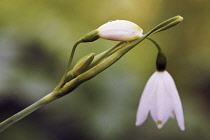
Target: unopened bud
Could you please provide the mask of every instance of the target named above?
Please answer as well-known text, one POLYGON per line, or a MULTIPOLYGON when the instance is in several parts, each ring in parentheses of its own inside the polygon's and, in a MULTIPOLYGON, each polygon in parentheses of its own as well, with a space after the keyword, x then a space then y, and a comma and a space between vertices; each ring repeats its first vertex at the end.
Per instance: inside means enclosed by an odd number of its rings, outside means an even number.
POLYGON ((102 25, 97 29, 92 31, 86 35, 82 38, 82 42, 91 42, 96 40, 99 38, 100 38, 117 41, 131 41, 141 37, 142 35, 143 37, 143 30, 136 24, 132 22, 125 20, 116 20, 114 21, 110 21, 102 25))
POLYGON ((65 83, 73 79, 75 76, 72 72, 73 71, 69 71, 66 76, 65 83))
POLYGON ((78 75, 82 73, 86 70, 93 60, 95 56, 95 54, 93 53, 90 54, 85 56, 78 61, 72 70, 73 75, 77 76, 78 75))
POLYGON ((183 17, 182 17, 178 15, 178 16, 173 17, 163 22, 158 25, 148 33, 150 34, 154 34, 161 31, 168 29, 176 25, 182 21, 183 21, 183 17))
POLYGON ((97 29, 99 33, 99 37, 102 38, 110 40, 119 41, 129 41, 134 40, 142 36, 143 36, 143 30, 136 24, 132 22, 125 20, 117 20, 113 21, 109 21, 109 22, 104 24, 97 29))

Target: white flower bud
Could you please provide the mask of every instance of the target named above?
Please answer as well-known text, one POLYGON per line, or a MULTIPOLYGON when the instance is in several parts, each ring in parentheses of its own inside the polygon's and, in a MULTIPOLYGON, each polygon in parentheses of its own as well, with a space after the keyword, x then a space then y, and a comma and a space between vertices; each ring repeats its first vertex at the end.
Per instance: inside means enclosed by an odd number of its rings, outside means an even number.
POLYGON ((114 21, 109 21, 109 22, 104 24, 97 29, 99 33, 98 33, 100 38, 109 39, 107 40, 124 41, 129 41, 134 40, 142 36, 143 36, 143 30, 136 24, 132 22, 125 20, 116 20, 114 21))

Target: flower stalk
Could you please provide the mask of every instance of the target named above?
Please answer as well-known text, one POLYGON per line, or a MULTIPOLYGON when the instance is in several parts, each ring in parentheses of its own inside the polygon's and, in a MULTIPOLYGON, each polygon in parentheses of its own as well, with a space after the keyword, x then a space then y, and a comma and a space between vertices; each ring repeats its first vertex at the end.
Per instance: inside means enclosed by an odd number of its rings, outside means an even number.
MULTIPOLYGON (((41 99, 33 104, 22 111, 12 116, 6 120, 1 123, 0 124, 0 132, 4 130, 11 125, 25 117, 36 110, 57 99, 66 95, 70 93, 75 89, 81 84, 90 79, 94 77, 112 65, 116 62, 129 51, 150 35, 167 29, 172 27, 182 21, 182 17, 181 16, 177 16, 163 22, 147 33, 147 34, 139 36, 137 39, 130 41, 124 41, 119 43, 115 46, 102 53, 97 55, 91 60, 90 64, 86 65, 84 70, 80 71, 78 75, 74 75, 71 70, 69 71, 74 55, 76 48, 79 43, 95 41, 97 38, 98 40, 98 35, 95 31, 88 35, 87 35, 78 41, 77 41, 73 47, 70 57, 68 61, 66 69, 59 83, 53 91, 46 96, 41 99)), ((74 67, 74 69, 78 69, 76 68, 74 67)))
POLYGON ((162 71, 166 70, 167 62, 166 57, 160 46, 157 44, 157 42, 152 39, 148 37, 147 39, 151 41, 156 47, 158 50, 158 52, 156 62, 156 67, 157 71, 162 71))

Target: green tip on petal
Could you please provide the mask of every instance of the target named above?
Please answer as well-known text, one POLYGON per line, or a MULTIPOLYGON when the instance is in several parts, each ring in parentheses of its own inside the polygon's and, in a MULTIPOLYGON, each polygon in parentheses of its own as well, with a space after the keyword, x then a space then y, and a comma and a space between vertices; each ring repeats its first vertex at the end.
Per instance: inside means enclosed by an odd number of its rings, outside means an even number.
POLYGON ((162 125, 162 121, 160 120, 158 120, 157 123, 157 125, 162 125))

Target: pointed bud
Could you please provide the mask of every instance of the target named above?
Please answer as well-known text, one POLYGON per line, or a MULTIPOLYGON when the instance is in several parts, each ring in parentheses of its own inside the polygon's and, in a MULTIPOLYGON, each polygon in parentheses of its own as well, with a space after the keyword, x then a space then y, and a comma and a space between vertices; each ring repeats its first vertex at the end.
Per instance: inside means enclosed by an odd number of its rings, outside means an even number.
POLYGON ((116 20, 114 21, 109 21, 109 22, 104 24, 97 29, 99 32, 99 37, 110 40, 121 41, 129 41, 134 40, 142 36, 143 36, 143 30, 136 24, 132 22, 125 20, 116 20))
POLYGON ((85 71, 91 63, 93 60, 95 56, 95 54, 93 53, 90 54, 85 56, 78 61, 72 70, 73 75, 77 76, 78 75, 85 71))
POLYGON ((154 34, 161 31, 168 29, 176 25, 182 21, 183 21, 183 17, 182 17, 178 15, 178 16, 173 17, 161 23, 151 30, 148 34, 154 34))
POLYGON ((66 76, 65 81, 65 83, 73 79, 75 76, 72 72, 73 71, 69 71, 66 76))

